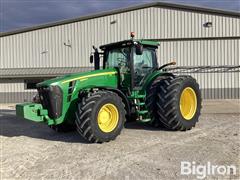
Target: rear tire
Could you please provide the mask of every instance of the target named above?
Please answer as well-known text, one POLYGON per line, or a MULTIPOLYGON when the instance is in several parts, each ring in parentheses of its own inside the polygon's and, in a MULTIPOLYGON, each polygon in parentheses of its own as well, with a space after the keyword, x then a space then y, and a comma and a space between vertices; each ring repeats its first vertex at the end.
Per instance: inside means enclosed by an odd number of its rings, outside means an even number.
POLYGON ((157 95, 156 102, 157 110, 155 114, 155 118, 164 125, 167 129, 174 130, 190 130, 198 121, 200 115, 201 107, 201 95, 198 84, 195 79, 190 76, 179 76, 175 77, 168 77, 160 81, 157 88, 157 95))
POLYGON ((166 78, 166 76, 162 76, 153 81, 153 83, 149 86, 147 88, 146 98, 145 103, 150 115, 151 121, 148 122, 149 125, 155 127, 159 127, 163 126, 161 122, 156 118, 157 116, 157 107, 156 103, 157 93, 157 88, 160 84, 160 81, 165 78, 166 78))
POLYGON ((78 107, 76 113, 76 120, 75 122, 77 127, 77 131, 89 142, 94 143, 92 142, 98 143, 107 142, 116 138, 120 133, 123 128, 126 117, 126 112, 124 108, 124 105, 121 98, 115 93, 110 91, 99 91, 95 92, 90 92, 86 95, 81 98, 78 104, 78 107))

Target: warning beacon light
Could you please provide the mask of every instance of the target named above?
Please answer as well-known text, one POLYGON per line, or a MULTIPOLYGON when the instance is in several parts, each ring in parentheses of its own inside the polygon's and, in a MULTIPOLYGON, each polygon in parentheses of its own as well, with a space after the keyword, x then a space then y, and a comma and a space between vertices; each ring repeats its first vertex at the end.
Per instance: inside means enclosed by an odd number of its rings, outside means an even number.
POLYGON ((130 35, 132 39, 135 37, 135 33, 133 32, 131 32, 130 35))

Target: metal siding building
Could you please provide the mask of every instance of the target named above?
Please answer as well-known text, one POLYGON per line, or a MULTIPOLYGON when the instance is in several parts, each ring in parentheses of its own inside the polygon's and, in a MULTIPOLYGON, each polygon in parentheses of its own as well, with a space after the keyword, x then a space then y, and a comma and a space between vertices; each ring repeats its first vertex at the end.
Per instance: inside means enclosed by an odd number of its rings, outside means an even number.
MULTIPOLYGON (((163 3, 158 2, 103 13, 39 26, 0 34, 0 103, 5 102, 20 102, 26 100, 30 100, 36 90, 26 89, 26 80, 39 78, 43 79, 57 76, 68 73, 89 70, 92 65, 89 62, 89 56, 92 51, 92 44, 97 46, 111 42, 129 39, 129 32, 136 32, 136 38, 142 39, 151 39, 158 40, 160 44, 158 51, 159 65, 173 60, 176 60, 178 66, 216 66, 223 65, 236 66, 240 64, 240 14, 237 12, 230 12, 175 4, 163 3), (212 23, 211 27, 204 26, 208 22, 212 23)), ((240 98, 240 93, 239 72, 227 72, 223 73, 192 73, 191 75, 198 79, 204 98, 240 98)))

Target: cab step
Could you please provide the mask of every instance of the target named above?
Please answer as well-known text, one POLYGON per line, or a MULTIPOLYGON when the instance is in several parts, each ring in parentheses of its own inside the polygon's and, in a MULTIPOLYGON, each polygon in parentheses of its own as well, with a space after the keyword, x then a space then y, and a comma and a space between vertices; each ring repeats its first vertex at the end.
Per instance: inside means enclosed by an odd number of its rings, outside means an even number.
POLYGON ((147 96, 145 95, 139 95, 138 94, 137 99, 145 98, 147 96))
POLYGON ((142 99, 146 97, 146 95, 139 95, 135 96, 128 96, 129 99, 142 99))
POLYGON ((152 120, 149 118, 140 120, 142 122, 148 122, 152 120))
POLYGON ((144 102, 140 102, 135 105, 142 106, 146 104, 144 102))
POLYGON ((148 113, 148 111, 146 110, 139 111, 138 109, 137 113, 140 115, 143 115, 148 113))

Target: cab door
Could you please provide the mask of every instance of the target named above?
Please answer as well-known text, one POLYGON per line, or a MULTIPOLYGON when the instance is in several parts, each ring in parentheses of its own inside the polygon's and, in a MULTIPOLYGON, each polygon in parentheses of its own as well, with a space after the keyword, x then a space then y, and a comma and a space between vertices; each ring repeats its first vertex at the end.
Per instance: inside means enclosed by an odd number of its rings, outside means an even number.
POLYGON ((119 69, 120 76, 119 81, 120 79, 120 84, 122 87, 127 89, 131 84, 131 79, 130 62, 130 58, 131 48, 129 47, 118 47, 120 48, 116 48, 108 50, 106 56, 106 68, 114 67, 119 69))
POLYGON ((140 55, 136 54, 136 50, 137 49, 133 48, 133 86, 136 87, 140 87, 142 84, 147 75, 152 73, 157 67, 156 49, 154 48, 148 47, 144 47, 143 49, 143 53, 140 55))

